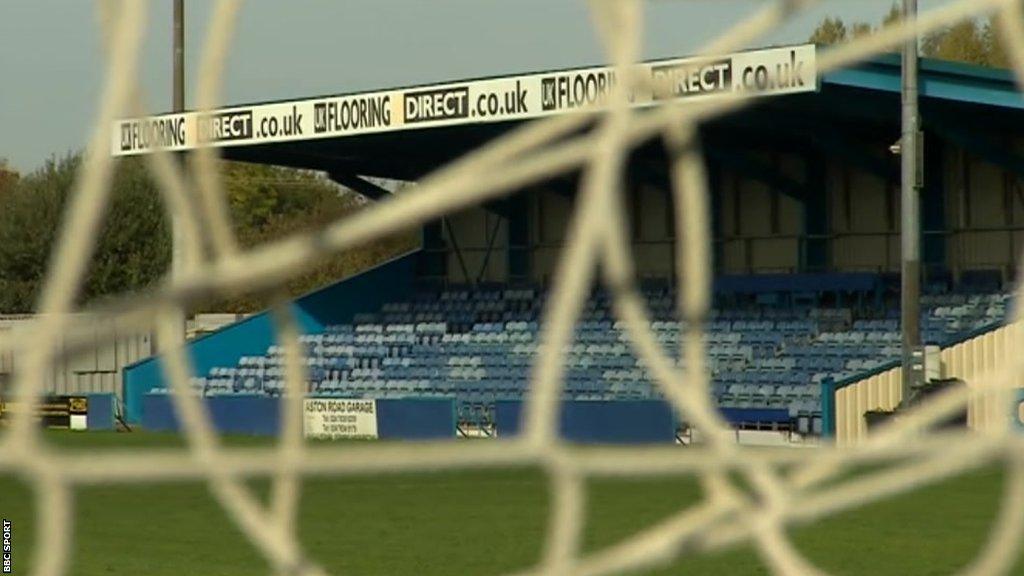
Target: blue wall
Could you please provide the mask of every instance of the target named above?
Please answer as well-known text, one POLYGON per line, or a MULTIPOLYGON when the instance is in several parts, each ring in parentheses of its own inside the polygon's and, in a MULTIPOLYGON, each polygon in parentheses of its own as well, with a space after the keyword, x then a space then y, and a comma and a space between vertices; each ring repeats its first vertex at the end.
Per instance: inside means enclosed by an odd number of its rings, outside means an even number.
POLYGON ((88 394, 87 430, 113 430, 115 427, 115 395, 112 393, 102 393, 98 394, 88 394))
MULTIPOLYGON (((675 419, 669 404, 661 401, 570 401, 561 403, 560 434, 568 441, 582 443, 671 443, 675 441, 675 419)), ((500 401, 496 403, 495 416, 498 438, 519 435, 523 403, 519 401, 500 401)))
POLYGON ((378 434, 379 439, 428 440, 454 438, 456 433, 456 412, 454 399, 382 399, 376 401, 378 434))
MULTIPOLYGON (((356 313, 377 311, 385 302, 403 300, 411 296, 414 287, 417 252, 413 252, 382 265, 299 298, 290 305, 300 326, 305 333, 321 333, 326 325, 349 322, 356 313)), ((196 375, 205 375, 213 367, 234 367, 242 356, 265 354, 269 346, 277 341, 270 313, 263 312, 188 343, 186 347, 196 375)), ((123 379, 123 394, 126 420, 136 424, 142 420, 145 394, 154 388, 165 387, 164 373, 159 357, 153 357, 125 368, 123 379)))
POLYGON ((719 408, 720 413, 724 419, 732 424, 751 423, 765 424, 782 423, 789 422, 793 420, 789 413, 788 409, 756 408, 719 408))
MULTIPOLYGON (((376 401, 378 437, 382 439, 425 440, 455 438, 456 424, 454 401, 450 399, 389 399, 376 401)), ((247 396, 237 395, 208 397, 205 402, 216 430, 221 434, 276 435, 280 427, 280 399, 263 396, 247 396)), ((146 430, 164 432, 176 432, 179 428, 177 414, 171 397, 166 394, 148 394, 144 396, 144 417, 142 423, 146 430)))
MULTIPOLYGON (((215 428, 219 433, 259 435, 276 435, 280 425, 280 408, 278 399, 262 396, 219 396, 205 399, 215 428)), ((146 430, 161 432, 176 432, 179 427, 177 416, 171 397, 165 394, 147 394, 144 398, 144 418, 142 422, 146 430)))

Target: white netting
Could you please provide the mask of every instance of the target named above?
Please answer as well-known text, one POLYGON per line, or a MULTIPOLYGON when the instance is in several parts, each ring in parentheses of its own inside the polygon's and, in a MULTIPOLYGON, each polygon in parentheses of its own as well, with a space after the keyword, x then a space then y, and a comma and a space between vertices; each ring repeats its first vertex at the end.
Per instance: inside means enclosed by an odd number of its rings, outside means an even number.
MULTIPOLYGON (((710 290, 708 193, 699 143, 694 137, 698 123, 747 105, 743 94, 698 104, 666 105, 642 114, 628 107, 626 92, 643 80, 628 67, 640 57, 643 9, 640 0, 592 1, 590 6, 595 26, 620 79, 603 111, 554 117, 527 125, 423 179, 414 193, 400 195, 323 228, 245 252, 231 234, 211 149, 196 152, 190 177, 166 153, 148 156, 170 211, 179 217, 188 242, 182 279, 95 310, 118 317, 120 326, 153 327, 163 342, 175 339, 183 303, 236 289, 275 288, 323 257, 576 168, 584 177, 543 322, 541 347, 525 409, 525 435, 511 442, 306 446, 302 440, 301 395, 304 379, 295 323, 284 305, 274 313, 286 349, 288 385, 283 431, 277 447, 240 452, 223 448, 199 399, 190 394, 173 394, 191 448, 187 454, 58 453, 47 447, 27 412, 15 417, 0 446, 0 471, 18 473, 35 491, 38 511, 35 568, 40 575, 62 574, 67 566, 73 530, 72 493, 76 485, 161 479, 206 479, 219 505, 279 574, 322 574, 297 540, 296 508, 303 476, 534 464, 548 472, 552 497, 545 550, 533 572, 556 575, 609 573, 667 562, 683 550, 708 550, 744 541, 751 542, 774 573, 804 575, 820 572, 790 544, 786 528, 918 487, 989 462, 1003 462, 1007 470, 1005 494, 989 540, 965 571, 970 574, 1005 573, 1012 567, 1024 536, 1024 454, 1020 437, 1001 425, 983 434, 913 432, 964 407, 973 394, 1006 395, 1007 383, 1020 368, 1015 357, 987 384, 940 395, 894 425, 852 449, 748 451, 732 442, 710 399, 699 320, 708 311, 710 290), (563 369, 560 351, 569 340, 588 288, 599 269, 614 298, 614 312, 626 322, 629 338, 674 407, 701 432, 706 442, 692 449, 603 449, 574 451, 558 440, 556 422, 563 369), (621 205, 624 156, 638 142, 661 135, 672 153, 670 171, 676 209, 681 318, 691 321, 682 351, 688 367, 682 372, 663 354, 650 330, 644 302, 636 288, 621 205), (586 478, 597 475, 648 475, 670 472, 698 473, 707 498, 609 548, 590 553, 581 550, 586 478), (273 477, 272 499, 266 507, 242 480, 256 474, 273 477), (867 462, 890 462, 891 467, 841 483, 828 482, 851 468, 867 462), (730 483, 738 473, 755 496, 730 483), (595 128, 580 135, 576 128, 592 123, 595 128)), ((2 336, 0 351, 14 351, 21 359, 13 393, 36 399, 61 336, 84 343, 95 336, 95 325, 79 325, 69 316, 107 204, 112 162, 108 132, 114 118, 141 112, 136 80, 147 2, 132 0, 99 2, 108 37, 107 77, 93 133, 40 303, 38 318, 29 329, 2 336)), ((1019 79, 1024 77, 1024 15, 1016 0, 959 0, 819 54, 819 74, 837 69, 963 19, 999 12, 1000 29, 1019 79)), ((223 0, 215 5, 200 69, 197 108, 206 109, 218 104, 220 77, 240 2, 223 0)), ((811 5, 813 1, 783 0, 766 4, 704 48, 708 55, 748 46, 811 5)), ((191 371, 182 353, 166 353, 167 371, 175 391, 185 392, 191 371)))

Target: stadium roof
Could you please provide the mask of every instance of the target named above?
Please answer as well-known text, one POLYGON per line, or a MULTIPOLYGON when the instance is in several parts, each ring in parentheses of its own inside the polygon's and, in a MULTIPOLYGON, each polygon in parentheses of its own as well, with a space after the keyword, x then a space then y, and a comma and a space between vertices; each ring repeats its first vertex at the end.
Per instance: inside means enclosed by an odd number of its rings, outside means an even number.
MULTIPOLYGON (((1024 100, 1019 92, 1013 75, 1007 70, 925 58, 920 63, 920 92, 923 97, 965 103, 1024 110, 1024 100)), ((857 66, 829 73, 821 80, 824 84, 899 93, 900 87, 900 55, 885 53, 857 66)))
MULTIPOLYGON (((118 121, 114 131, 114 155, 146 153, 158 144, 174 151, 207 145, 219 147, 225 159, 325 170, 333 173, 415 179, 529 119, 567 112, 596 101, 615 81, 614 71, 606 67, 591 67, 304 99, 232 106, 203 114, 192 112, 118 121)), ((707 137, 726 146, 806 146, 809 139, 835 151, 855 148, 862 142, 895 141, 899 135, 899 99, 900 63, 898 55, 883 55, 850 68, 817 77, 813 44, 742 52, 715 59, 666 59, 643 64, 658 93, 634 93, 635 106, 650 106, 663 99, 711 99, 728 91, 752 91, 763 97, 752 107, 719 119, 704 128, 707 137)), ((924 59, 921 66, 921 108, 925 126, 968 147, 993 148, 980 134, 1004 135, 1024 130, 1024 101, 1008 71, 924 59), (971 124, 960 123, 969 108, 971 124)))

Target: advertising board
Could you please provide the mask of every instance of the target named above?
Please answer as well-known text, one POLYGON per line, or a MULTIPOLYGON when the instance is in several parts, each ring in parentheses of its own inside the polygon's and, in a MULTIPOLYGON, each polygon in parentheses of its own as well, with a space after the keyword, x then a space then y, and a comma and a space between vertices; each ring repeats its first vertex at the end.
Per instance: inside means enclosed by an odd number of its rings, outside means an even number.
MULTIPOLYGON (((223 147, 309 140, 463 124, 517 121, 599 107, 618 80, 613 67, 594 67, 505 77, 254 105, 230 107, 204 112, 195 111, 116 121, 112 133, 112 155, 121 156, 145 153, 158 149, 177 151, 206 147, 223 147)), ((668 101, 708 99, 735 92, 765 96, 817 91, 816 52, 812 44, 740 52, 711 58, 677 58, 638 64, 639 71, 649 79, 644 88, 630 95, 633 106, 649 106, 668 101)))
POLYGON ((378 438, 376 401, 371 399, 348 399, 308 398, 303 401, 304 436, 308 438, 333 439, 374 439, 378 438))

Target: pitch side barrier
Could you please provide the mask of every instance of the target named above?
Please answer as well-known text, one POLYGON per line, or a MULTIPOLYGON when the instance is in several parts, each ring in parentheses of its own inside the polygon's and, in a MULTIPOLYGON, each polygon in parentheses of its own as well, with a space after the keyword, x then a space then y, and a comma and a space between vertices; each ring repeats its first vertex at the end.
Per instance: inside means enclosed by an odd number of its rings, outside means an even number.
POLYGON ((79 430, 113 430, 115 426, 115 410, 116 396, 111 393, 93 393, 91 394, 65 395, 47 395, 37 404, 29 406, 15 398, 7 398, 0 396, 0 429, 18 412, 29 410, 41 426, 48 428, 79 430))
MULTIPOLYGON (((303 399, 303 428, 305 437, 316 439, 344 439, 427 440, 454 439, 456 434, 456 414, 454 400, 450 398, 415 398, 363 399, 328 397, 312 397, 303 399)), ((214 426, 219 433, 266 436, 278 434, 281 424, 281 398, 258 395, 225 395, 208 397, 204 400, 214 426)), ((151 431, 178 431, 180 426, 172 397, 166 394, 151 393, 145 395, 144 428, 151 431)))
MULTIPOLYGON (((620 444, 674 443, 676 430, 675 416, 669 403, 657 400, 635 400, 631 401, 567 401, 562 403, 559 423, 561 437, 568 441, 583 444, 620 444)), ((523 401, 500 401, 495 403, 495 421, 498 438, 517 437, 522 427, 523 401)))
MULTIPOLYGON (((188 112, 116 121, 113 127, 111 147, 114 156, 134 155, 160 149, 178 151, 206 147, 239 146, 340 137, 421 128, 534 119, 601 104, 617 80, 613 67, 592 67, 575 69, 262 104, 229 107, 206 112, 188 112)), ((650 86, 630 95, 634 106, 648 106, 667 100, 698 100, 739 92, 768 96, 817 91, 816 46, 808 44, 740 52, 716 57, 666 59, 639 64, 640 71, 651 78, 650 86)))

